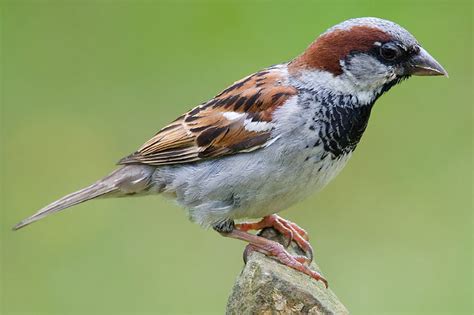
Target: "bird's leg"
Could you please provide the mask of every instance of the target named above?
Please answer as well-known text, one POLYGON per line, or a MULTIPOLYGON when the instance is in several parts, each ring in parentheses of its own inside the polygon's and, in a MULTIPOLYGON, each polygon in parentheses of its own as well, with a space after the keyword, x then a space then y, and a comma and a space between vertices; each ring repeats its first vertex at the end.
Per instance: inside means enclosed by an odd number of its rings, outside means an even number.
POLYGON ((213 226, 223 236, 242 240, 248 242, 249 244, 246 249, 246 253, 248 250, 261 252, 267 256, 273 257, 281 263, 289 267, 306 274, 316 280, 323 282, 327 289, 328 283, 326 279, 322 277, 322 275, 315 271, 310 269, 307 265, 303 264, 303 261, 307 258, 300 256, 294 256, 287 252, 285 248, 280 243, 234 228, 233 221, 226 221, 228 222, 213 226))
POLYGON ((313 250, 308 240, 309 240, 307 232, 294 223, 288 220, 284 219, 277 215, 275 214, 264 217, 261 221, 253 223, 246 223, 236 224, 235 227, 237 229, 246 232, 250 230, 260 230, 264 228, 272 227, 283 235, 287 237, 289 241, 287 247, 290 245, 291 241, 295 241, 296 244, 306 253, 309 258, 309 262, 311 262, 313 258, 313 250))

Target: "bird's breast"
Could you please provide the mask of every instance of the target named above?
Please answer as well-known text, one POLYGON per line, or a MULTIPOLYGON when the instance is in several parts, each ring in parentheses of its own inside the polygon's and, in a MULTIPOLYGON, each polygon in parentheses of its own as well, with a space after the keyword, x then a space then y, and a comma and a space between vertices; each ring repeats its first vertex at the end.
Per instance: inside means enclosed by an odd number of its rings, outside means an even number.
POLYGON ((314 143, 308 145, 315 147, 320 146, 334 159, 350 153, 354 151, 362 136, 367 126, 373 104, 363 105, 358 104, 358 98, 352 95, 335 95, 326 91, 305 90, 299 96, 299 103, 306 116, 305 128, 307 129, 305 137, 314 143))

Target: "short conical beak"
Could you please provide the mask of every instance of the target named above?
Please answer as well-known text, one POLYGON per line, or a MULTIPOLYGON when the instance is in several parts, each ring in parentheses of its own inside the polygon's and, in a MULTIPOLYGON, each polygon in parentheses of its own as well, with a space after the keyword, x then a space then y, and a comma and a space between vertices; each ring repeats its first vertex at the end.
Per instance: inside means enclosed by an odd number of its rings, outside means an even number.
POLYGON ((419 53, 413 56, 409 62, 407 71, 409 75, 428 76, 432 76, 443 75, 448 77, 448 73, 426 50, 419 46, 420 50, 419 53))

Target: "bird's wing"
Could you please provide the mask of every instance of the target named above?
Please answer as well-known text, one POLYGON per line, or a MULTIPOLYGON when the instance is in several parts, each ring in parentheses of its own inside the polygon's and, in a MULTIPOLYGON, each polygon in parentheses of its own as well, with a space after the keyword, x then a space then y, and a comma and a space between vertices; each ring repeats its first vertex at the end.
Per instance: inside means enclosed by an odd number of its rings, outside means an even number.
POLYGON ((297 94, 297 90, 293 87, 286 84, 285 76, 281 69, 275 67, 258 72, 236 82, 211 100, 193 109, 162 129, 134 153, 120 160, 118 164, 132 164, 136 163, 154 165, 164 165, 186 163, 238 153, 254 151, 269 144, 272 130, 274 126, 272 122, 272 115, 274 111, 291 97, 297 94))

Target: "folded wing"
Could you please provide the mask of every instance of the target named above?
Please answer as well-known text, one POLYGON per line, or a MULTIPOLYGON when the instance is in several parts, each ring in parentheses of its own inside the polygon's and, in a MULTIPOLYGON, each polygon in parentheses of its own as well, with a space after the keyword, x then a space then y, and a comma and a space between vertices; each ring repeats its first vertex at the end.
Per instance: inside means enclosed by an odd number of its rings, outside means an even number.
POLYGON ((253 151, 268 145, 271 140, 271 132, 274 127, 272 120, 272 115, 275 110, 297 93, 296 89, 286 84, 283 70, 277 66, 256 73, 236 82, 211 100, 196 107, 161 130, 134 153, 120 160, 118 164, 132 164, 136 163, 152 165, 164 165, 186 163, 233 154, 253 151))

